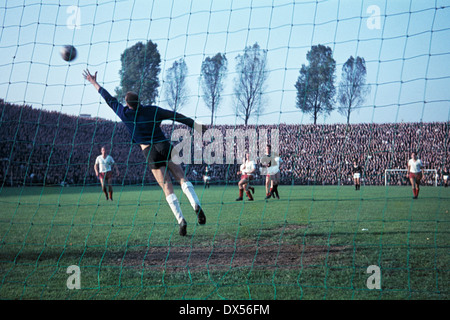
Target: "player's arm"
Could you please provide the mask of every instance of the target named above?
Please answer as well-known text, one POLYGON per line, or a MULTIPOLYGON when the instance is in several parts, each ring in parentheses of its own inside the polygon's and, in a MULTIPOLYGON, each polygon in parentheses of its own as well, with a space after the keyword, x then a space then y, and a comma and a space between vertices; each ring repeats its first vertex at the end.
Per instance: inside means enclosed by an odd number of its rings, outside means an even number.
POLYGON ((87 68, 83 73, 84 78, 94 86, 94 87, 100 94, 108 105, 120 118, 123 114, 123 107, 116 98, 110 95, 108 91, 99 85, 97 81, 97 71, 93 76, 87 68))
POLYGON ((101 88, 97 81, 97 70, 93 76, 88 69, 87 69, 83 71, 83 77, 94 86, 97 91, 101 88))
POLYGON ((118 174, 119 176, 119 171, 115 161, 111 156, 108 156, 109 161, 110 159, 111 167, 111 171, 113 171, 114 170, 117 176, 118 174))
POLYGON ((171 120, 184 124, 197 131, 203 134, 206 130, 206 127, 201 125, 201 124, 195 122, 193 119, 182 114, 177 112, 161 108, 158 107, 157 116, 157 117, 159 121, 166 120, 171 120))
POLYGON ((98 177, 99 172, 98 171, 98 163, 97 161, 94 165, 94 170, 97 177, 98 177))
POLYGON ((272 152, 271 159, 271 166, 278 167, 279 167, 280 162, 279 161, 280 158, 278 153, 274 152, 273 154, 272 152))
POLYGON ((119 176, 119 170, 117 165, 114 161, 113 166, 117 176, 119 176))

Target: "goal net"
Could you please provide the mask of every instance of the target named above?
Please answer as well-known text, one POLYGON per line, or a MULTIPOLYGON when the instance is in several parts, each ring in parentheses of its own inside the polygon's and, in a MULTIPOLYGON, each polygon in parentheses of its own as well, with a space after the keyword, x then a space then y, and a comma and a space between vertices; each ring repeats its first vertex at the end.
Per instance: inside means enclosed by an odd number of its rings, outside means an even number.
MULTIPOLYGON (((449 299, 450 272, 448 263, 450 190, 444 178, 450 166, 450 5, 449 1, 267 0, 175 0, 159 1, 137 0, 6 0, 0 2, 0 299, 80 299, 221 300, 373 299, 449 299), (131 137, 139 130, 131 125, 146 122, 154 139, 156 117, 142 120, 139 109, 132 120, 123 122, 91 83, 82 76, 87 69, 98 83, 124 106, 126 92, 135 91, 143 105, 177 111, 181 115, 160 123, 165 138, 173 144, 171 159, 179 164, 183 178, 177 181, 164 158, 164 177, 173 182, 173 194, 167 183, 161 188, 140 147, 131 137), (427 166, 418 198, 413 200, 405 171, 385 168, 403 168, 414 151, 427 166), (95 164, 104 147, 113 160, 111 184, 103 188, 95 164), (200 224, 187 194, 192 190, 184 181, 189 180, 206 215, 206 225, 200 224), (180 225, 173 212, 182 212, 188 225, 186 236, 179 236, 180 225), (67 45, 77 50, 74 60, 63 59, 60 50, 67 45), (247 152, 256 169, 250 177, 242 173, 253 165, 241 166, 247 152), (204 125, 202 134, 175 119, 204 125)), ((169 307, 166 315, 178 308, 169 307)))

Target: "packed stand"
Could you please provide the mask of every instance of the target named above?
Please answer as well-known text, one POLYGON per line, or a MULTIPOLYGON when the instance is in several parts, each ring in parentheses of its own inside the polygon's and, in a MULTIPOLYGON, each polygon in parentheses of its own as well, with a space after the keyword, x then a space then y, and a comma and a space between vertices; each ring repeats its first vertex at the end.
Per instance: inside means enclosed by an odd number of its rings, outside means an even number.
MULTIPOLYGON (((222 133, 224 158, 221 164, 210 164, 211 185, 237 183, 239 163, 226 164, 225 155, 227 144, 227 129, 255 130, 259 134, 263 128, 268 134, 268 141, 273 145, 278 142, 278 150, 283 162, 280 167, 282 184, 325 185, 352 184, 351 166, 354 160, 363 167, 362 184, 367 185, 385 185, 385 169, 406 169, 406 165, 412 151, 417 151, 427 169, 436 169, 438 174, 437 184, 442 184, 442 171, 448 166, 450 122, 429 123, 353 124, 349 125, 341 124, 325 125, 301 124, 255 125, 245 126, 218 125, 213 127, 222 133), (279 132, 278 139, 270 134, 275 131, 279 132)), ((115 184, 138 185, 156 183, 146 166, 139 147, 133 144, 123 124, 98 118, 86 118, 45 111, 26 106, 17 106, 0 100, 0 183, 4 186, 33 185, 89 185, 98 183, 93 167, 95 159, 100 152, 101 146, 106 145, 118 166, 120 176, 113 177, 115 184)), ((193 154, 191 164, 183 164, 186 174, 192 182, 201 183, 207 163, 194 164, 193 154)), ((388 175, 389 185, 407 185, 406 172, 388 175)), ((161 127, 168 137, 174 129, 186 127, 165 122, 161 127)), ((424 176, 423 184, 434 185, 434 175, 430 173, 424 176)), ((254 184, 263 183, 264 179, 258 174, 254 184)), ((264 150, 265 146, 259 146, 259 150, 264 150)), ((250 141, 246 140, 247 148, 250 141)), ((204 140, 204 146, 209 144, 204 140)))

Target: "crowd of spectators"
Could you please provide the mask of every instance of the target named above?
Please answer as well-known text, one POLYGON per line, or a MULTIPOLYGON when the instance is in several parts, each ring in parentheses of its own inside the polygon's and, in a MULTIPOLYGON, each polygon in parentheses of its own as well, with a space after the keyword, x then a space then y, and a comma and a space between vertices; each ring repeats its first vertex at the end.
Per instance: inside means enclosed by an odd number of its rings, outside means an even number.
MULTIPOLYGON (((450 122, 430 123, 344 124, 323 125, 303 124, 294 125, 288 124, 241 126, 218 125, 213 127, 226 137, 227 129, 255 129, 259 135, 263 128, 268 134, 268 141, 279 151, 282 161, 281 168, 281 184, 329 185, 353 184, 351 169, 354 160, 363 168, 362 183, 366 185, 383 185, 385 181, 385 169, 406 169, 406 165, 412 151, 417 151, 426 168, 437 170, 438 184, 442 182, 441 172, 447 166, 450 144, 450 122)), ((139 147, 131 143, 129 134, 122 123, 96 118, 78 117, 36 109, 29 106, 17 106, 0 100, 0 182, 2 186, 29 185, 58 185, 62 184, 87 185, 98 183, 93 167, 96 158, 100 153, 101 146, 106 145, 117 164, 120 174, 114 177, 115 184, 147 184, 155 182, 145 163, 139 147)), ((237 174, 239 162, 225 163, 226 138, 224 140, 224 160, 222 164, 210 164, 212 183, 223 184, 235 183, 239 178, 237 174)), ((190 181, 201 183, 207 163, 195 164, 182 164, 190 181)), ((388 175, 388 183, 397 185, 407 184, 406 171, 388 175)), ((184 126, 165 123, 161 126, 168 136, 173 130, 184 126)), ((434 173, 426 173, 423 182, 432 185, 435 181, 434 173)), ((255 183, 263 183, 264 179, 258 174, 255 183)), ((258 149, 265 150, 265 144, 258 149)))

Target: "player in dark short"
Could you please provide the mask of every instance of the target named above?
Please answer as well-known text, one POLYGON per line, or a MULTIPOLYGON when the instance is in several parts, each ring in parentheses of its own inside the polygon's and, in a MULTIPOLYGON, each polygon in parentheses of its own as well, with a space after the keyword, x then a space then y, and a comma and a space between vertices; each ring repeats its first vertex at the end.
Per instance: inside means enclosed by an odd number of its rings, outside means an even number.
POLYGON ((176 112, 150 105, 145 106, 140 103, 138 94, 129 91, 125 96, 126 106, 124 106, 115 98, 110 95, 107 90, 100 86, 97 81, 97 72, 91 74, 88 69, 83 72, 84 78, 91 83, 103 98, 108 105, 124 123, 130 134, 133 142, 139 145, 144 155, 148 165, 156 180, 164 192, 167 201, 179 225, 179 235, 186 236, 187 224, 180 207, 179 201, 175 195, 169 171, 180 184, 183 192, 187 197, 197 216, 198 224, 206 224, 206 218, 194 189, 192 183, 188 181, 181 166, 173 162, 171 158, 172 146, 169 139, 164 134, 160 126, 163 120, 172 120, 186 125, 202 133, 204 127, 198 124, 192 119, 176 112))
POLYGON ((352 169, 353 177, 355 188, 355 190, 360 190, 360 184, 362 172, 362 168, 359 164, 358 166, 356 159, 355 161, 354 159, 352 169))

